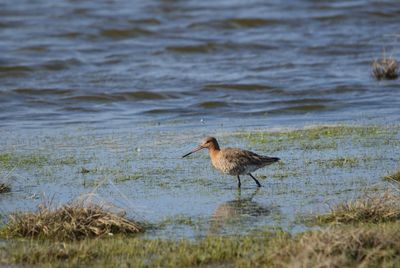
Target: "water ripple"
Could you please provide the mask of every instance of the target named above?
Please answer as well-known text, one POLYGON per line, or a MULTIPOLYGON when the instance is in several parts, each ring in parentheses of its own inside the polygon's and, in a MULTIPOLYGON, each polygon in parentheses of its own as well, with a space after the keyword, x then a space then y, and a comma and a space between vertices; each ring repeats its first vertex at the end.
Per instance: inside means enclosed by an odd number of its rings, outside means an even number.
POLYGON ((151 31, 140 28, 135 28, 119 29, 113 28, 111 29, 105 29, 100 31, 100 36, 114 39, 118 39, 133 38, 143 36, 148 36, 152 34, 152 32, 151 31))

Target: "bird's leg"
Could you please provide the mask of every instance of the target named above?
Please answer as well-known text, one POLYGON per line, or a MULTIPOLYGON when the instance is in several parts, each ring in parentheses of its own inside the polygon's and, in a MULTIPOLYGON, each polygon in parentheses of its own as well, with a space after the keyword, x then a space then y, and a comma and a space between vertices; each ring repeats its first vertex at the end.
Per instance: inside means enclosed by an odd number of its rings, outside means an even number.
POLYGON ((247 175, 251 176, 251 177, 256 183, 258 187, 261 187, 261 185, 259 181, 250 173, 247 175))
POLYGON ((237 174, 238 184, 239 189, 241 186, 240 176, 238 175, 237 174))

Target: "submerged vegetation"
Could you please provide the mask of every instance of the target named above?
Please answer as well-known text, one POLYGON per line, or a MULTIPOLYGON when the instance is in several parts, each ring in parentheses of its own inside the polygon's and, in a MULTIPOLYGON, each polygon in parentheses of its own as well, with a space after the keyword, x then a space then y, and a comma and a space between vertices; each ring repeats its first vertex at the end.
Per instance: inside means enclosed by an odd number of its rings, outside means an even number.
POLYGON ((284 149, 319 150, 337 150, 340 143, 346 143, 350 141, 355 141, 359 143, 363 143, 363 147, 370 147, 382 140, 380 139, 372 140, 379 137, 387 137, 397 132, 397 127, 389 126, 390 127, 374 126, 358 126, 336 125, 330 126, 315 126, 292 130, 266 131, 258 131, 247 133, 238 133, 234 136, 246 140, 252 144, 257 145, 267 145, 269 151, 280 151, 284 149))
POLYGON ((316 162, 318 165, 323 166, 327 166, 331 168, 337 167, 341 168, 348 167, 352 167, 356 166, 359 162, 359 160, 358 158, 350 157, 339 157, 334 159, 322 160, 318 159, 316 162))
POLYGON ((71 156, 65 157, 58 159, 52 159, 45 155, 37 154, 20 154, 4 153, 0 155, 0 167, 4 167, 9 169, 14 167, 21 168, 34 167, 32 168, 42 167, 48 165, 73 165, 77 164, 77 159, 71 156))
POLYGON ((335 138, 347 136, 361 137, 365 137, 378 134, 386 129, 378 126, 358 126, 336 125, 330 126, 315 126, 302 129, 292 130, 287 131, 265 132, 255 132, 247 134, 248 135, 243 134, 242 136, 247 137, 250 141, 254 141, 265 138, 273 138, 289 140, 300 140, 305 139, 310 140, 314 140, 330 138, 335 138))
POLYGON ((104 207, 93 204, 86 205, 82 202, 70 203, 57 208, 53 208, 47 205, 41 205, 37 212, 17 213, 11 215, 8 224, 2 229, 1 234, 7 237, 42 238, 61 240, 77 240, 92 237, 96 237, 121 233, 137 233, 145 230, 136 222, 127 219, 122 215, 117 214, 107 211, 104 207))

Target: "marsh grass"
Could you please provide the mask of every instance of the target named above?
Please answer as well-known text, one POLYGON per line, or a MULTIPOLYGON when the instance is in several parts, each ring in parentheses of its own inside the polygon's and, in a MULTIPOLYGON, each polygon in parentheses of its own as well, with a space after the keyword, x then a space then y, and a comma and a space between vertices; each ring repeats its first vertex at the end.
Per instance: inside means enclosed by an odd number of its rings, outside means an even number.
POLYGON ((400 183, 400 170, 397 171, 391 174, 384 176, 384 179, 391 180, 393 180, 400 183))
POLYGON ((11 186, 5 183, 0 183, 0 193, 6 193, 11 191, 11 186))
MULTIPOLYGON (((308 267, 393 267, 400 263, 400 223, 399 194, 387 192, 381 195, 372 196, 339 205, 328 214, 319 217, 325 222, 338 222, 350 224, 332 225, 322 230, 309 231, 295 235, 279 230, 256 231, 246 235, 223 236, 211 235, 195 240, 147 239, 140 237, 122 235, 128 231, 123 231, 121 235, 109 236, 99 240, 69 238, 64 242, 58 242, 53 239, 31 240, 10 240, 6 243, 0 244, 0 264, 30 266, 29 265, 58 267, 63 266, 144 267, 308 267)), ((83 212, 85 221, 93 217, 83 212)), ((102 209, 95 215, 104 213, 102 209)), ((107 234, 110 230, 99 232, 107 234)), ((183 224, 188 224, 186 217, 183 224)), ((64 234, 60 240, 65 240, 64 234)))
POLYGON ((357 200, 337 205, 331 209, 329 213, 322 215, 316 216, 315 219, 317 223, 341 223, 345 224, 356 223, 378 223, 396 221, 400 219, 400 197, 399 193, 387 192, 383 194, 365 197, 357 200))
POLYGON ((383 57, 383 58, 378 60, 374 60, 372 63, 372 73, 374 77, 378 80, 386 79, 389 80, 397 79, 398 77, 398 62, 396 59, 392 58, 383 57))
POLYGON ((383 267, 392 267, 399 263, 400 259, 400 235, 398 231, 399 223, 391 224, 365 225, 356 227, 354 226, 344 226, 331 228, 321 231, 315 231, 303 233, 292 238, 282 240, 273 246, 272 254, 269 256, 272 266, 279 267, 383 267))
POLYGON ((269 231, 255 232, 247 235, 223 236, 216 236, 212 235, 192 241, 188 240, 148 239, 119 235, 99 240, 88 239, 63 243, 47 240, 11 241, 8 245, 0 244, 0 264, 13 264, 57 267, 62 266, 140 267, 356 267, 392 267, 400 262, 400 235, 398 223, 382 223, 358 226, 346 225, 336 226, 320 231, 311 231, 295 235, 280 231, 269 231))
POLYGON ((54 208, 49 205, 44 204, 40 205, 37 212, 16 213, 11 215, 9 221, 1 231, 1 235, 5 237, 42 238, 44 238, 66 241, 67 240, 78 240, 86 238, 122 233, 126 234, 144 232, 143 227, 138 223, 125 218, 123 214, 112 213, 104 207, 94 204, 84 204, 84 202, 74 202, 76 203, 67 204, 57 208, 54 208))

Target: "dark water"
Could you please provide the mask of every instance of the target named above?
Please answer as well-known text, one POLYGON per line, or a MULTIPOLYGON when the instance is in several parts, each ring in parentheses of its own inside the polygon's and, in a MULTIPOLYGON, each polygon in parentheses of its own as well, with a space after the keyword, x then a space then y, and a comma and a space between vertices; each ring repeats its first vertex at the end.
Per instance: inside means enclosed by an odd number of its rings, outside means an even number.
POLYGON ((399 58, 400 3, 396 1, 270 1, 72 1, 0 1, 0 126, 39 127, 46 125, 96 122, 106 126, 116 122, 124 124, 152 120, 223 120, 233 118, 262 125, 269 120, 309 121, 344 120, 365 118, 398 119, 399 81, 377 82, 371 78, 371 60, 382 55, 383 49, 389 55, 399 58))

